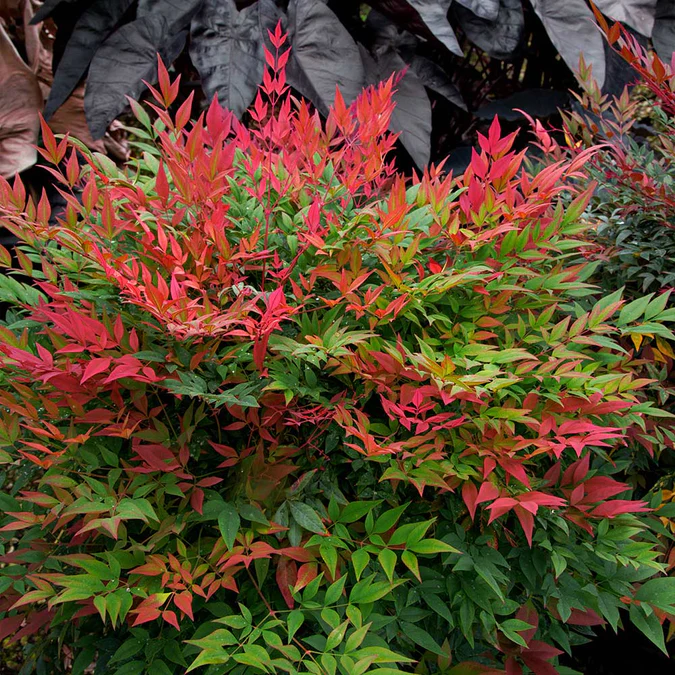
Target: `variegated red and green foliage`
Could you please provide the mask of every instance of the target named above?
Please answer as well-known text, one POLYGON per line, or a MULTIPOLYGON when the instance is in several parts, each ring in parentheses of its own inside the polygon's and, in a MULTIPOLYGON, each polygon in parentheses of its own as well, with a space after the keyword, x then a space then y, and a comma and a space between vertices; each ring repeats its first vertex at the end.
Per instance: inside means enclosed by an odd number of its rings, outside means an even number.
POLYGON ((0 329, 0 458, 4 463, 0 636, 42 634, 27 656, 38 667, 81 674, 94 662, 97 673, 373 673, 556 673, 559 654, 584 640, 593 624, 620 625, 622 609, 661 646, 663 619, 675 610, 672 580, 657 577, 663 567, 651 509, 616 478, 612 454, 656 412, 637 398, 649 381, 636 375, 635 355, 619 341, 652 325, 667 335, 675 314, 657 301, 624 304, 618 292, 598 299, 585 264, 574 264, 585 225, 579 220, 594 186, 577 189, 593 149, 529 175, 496 120, 460 178, 434 168, 407 184, 389 163, 392 79, 366 91, 348 108, 339 95, 325 123, 306 104, 286 96, 284 36, 277 30, 249 130, 215 102, 192 123, 191 100, 169 114, 178 87, 162 66, 151 115, 136 104, 138 159, 121 171, 71 139, 56 140, 45 126, 43 154, 68 204, 53 228, 46 199, 28 200, 20 181, 0 184, 0 222, 23 241, 14 259, 2 250, 1 299, 11 306, 0 329))

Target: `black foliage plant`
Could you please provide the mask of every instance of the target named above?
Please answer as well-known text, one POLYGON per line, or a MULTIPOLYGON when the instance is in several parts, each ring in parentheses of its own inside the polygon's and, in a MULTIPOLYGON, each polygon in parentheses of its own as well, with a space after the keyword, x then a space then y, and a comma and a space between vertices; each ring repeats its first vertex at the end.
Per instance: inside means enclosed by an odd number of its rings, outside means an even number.
MULTIPOLYGON (((422 166, 429 162, 433 140, 448 138, 449 118, 461 119, 454 141, 485 118, 485 111, 513 120, 519 115, 513 108, 532 109, 543 115, 554 113, 582 56, 600 84, 611 90, 621 86, 608 62, 605 48, 587 0, 372 0, 366 3, 347 0, 46 0, 36 15, 36 22, 51 16, 57 26, 54 84, 44 114, 49 119, 86 75, 85 108, 93 137, 102 137, 111 121, 125 109, 128 96, 137 97, 143 92, 143 82, 156 79, 156 53, 170 63, 185 51, 198 75, 207 100, 215 95, 238 116, 243 115, 261 82, 264 65, 263 47, 269 30, 281 19, 292 49, 288 70, 289 83, 323 113, 330 107, 337 85, 347 101, 352 101, 363 86, 402 70, 407 71, 399 84, 392 126, 415 164, 422 166), (561 70, 558 54, 566 66, 561 70)), ((652 38, 660 55, 669 59, 675 47, 675 0, 596 0, 596 6, 611 19, 620 21, 645 39, 652 38)))

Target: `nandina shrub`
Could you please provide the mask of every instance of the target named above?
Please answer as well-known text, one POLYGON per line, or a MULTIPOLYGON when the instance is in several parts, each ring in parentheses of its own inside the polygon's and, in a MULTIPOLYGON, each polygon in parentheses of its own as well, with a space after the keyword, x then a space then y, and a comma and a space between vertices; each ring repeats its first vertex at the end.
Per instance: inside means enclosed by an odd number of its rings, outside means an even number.
POLYGON ((615 477, 612 455, 654 410, 637 397, 647 382, 618 340, 675 319, 659 299, 624 304, 618 292, 597 299, 586 264, 573 264, 585 226, 579 219, 594 186, 575 188, 592 150, 529 175, 496 122, 460 179, 433 169, 408 184, 388 165, 392 80, 366 91, 348 108, 339 95, 326 123, 285 92, 283 37, 277 30, 266 79, 251 111, 256 127, 248 131, 215 102, 192 124, 189 100, 172 118, 166 111, 178 89, 161 66, 154 123, 135 105, 142 158, 121 171, 69 138, 57 141, 45 127, 43 156, 62 185, 68 208, 56 227, 50 227, 48 202, 27 199, 20 181, 0 184, 1 222, 21 239, 17 268, 0 277, 3 299, 12 305, 0 329, 2 373, 0 436, 4 467, 0 636, 28 642, 26 672, 167 673, 446 673, 570 673, 556 661, 604 622, 616 628, 627 617, 663 649, 662 620, 675 610, 675 581, 661 577, 660 520, 615 477), (15 272, 33 277, 33 286, 16 280, 15 272))

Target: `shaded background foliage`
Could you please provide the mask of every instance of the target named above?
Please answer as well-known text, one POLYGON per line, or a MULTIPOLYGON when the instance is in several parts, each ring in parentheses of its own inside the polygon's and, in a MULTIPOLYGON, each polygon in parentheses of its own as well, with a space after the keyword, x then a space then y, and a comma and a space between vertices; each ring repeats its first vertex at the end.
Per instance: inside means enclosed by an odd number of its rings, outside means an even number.
MULTIPOLYGON (((396 97, 397 107, 391 129, 399 132, 410 168, 450 156, 449 166, 464 169, 476 130, 496 114, 516 124, 524 121, 517 108, 540 117, 555 115, 558 107, 566 105, 581 54, 606 92, 619 92, 631 76, 624 65, 606 49, 587 1, 527 0, 374 0, 368 3, 350 0, 46 0, 32 18, 32 25, 47 20, 54 33, 52 70, 55 84, 46 95, 45 117, 55 120, 76 97, 82 97, 91 141, 103 137, 112 122, 127 109, 127 95, 137 99, 143 92, 143 80, 156 80, 156 52, 183 74, 184 97, 193 88, 197 97, 209 100, 216 93, 221 103, 241 117, 262 80, 264 62, 262 50, 266 31, 281 19, 294 49, 288 66, 289 83, 325 114, 338 84, 347 102, 352 102, 363 86, 407 68, 396 97)), ((596 6, 610 18, 621 21, 645 43, 651 37, 659 53, 669 60, 675 43, 675 3, 667 0, 600 0, 596 6)), ((33 6, 26 0, 3 0, 0 6, 25 9, 33 6)), ((31 132, 36 132, 37 106, 32 102, 31 132)))

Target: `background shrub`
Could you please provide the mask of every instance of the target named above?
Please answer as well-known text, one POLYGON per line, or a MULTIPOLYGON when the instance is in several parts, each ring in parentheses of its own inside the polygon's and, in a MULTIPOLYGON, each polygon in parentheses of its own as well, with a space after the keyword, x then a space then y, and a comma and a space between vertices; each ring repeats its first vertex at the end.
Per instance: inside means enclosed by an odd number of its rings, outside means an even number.
MULTIPOLYGON (((353 102, 361 89, 408 67, 394 97, 398 104, 390 125, 418 168, 444 157, 458 145, 473 145, 476 130, 496 113, 518 121, 520 108, 539 116, 555 115, 558 106, 564 105, 582 53, 597 79, 609 92, 622 89, 626 70, 621 59, 614 58, 596 29, 589 4, 582 0, 561 3, 554 0, 374 0, 365 3, 355 0, 127 0, 86 1, 47 0, 37 12, 35 22, 49 17, 57 27, 54 51, 54 83, 44 110, 49 120, 86 74, 85 108, 91 133, 97 139, 127 106, 126 95, 137 98, 145 91, 143 80, 156 81, 155 53, 189 77, 192 87, 205 92, 207 104, 215 93, 222 104, 241 117, 253 100, 264 70, 263 48, 267 31, 281 18, 294 50, 288 65, 288 83, 326 115, 338 84, 347 103, 353 102)), ((596 4, 608 17, 625 22, 645 43, 650 37, 667 59, 673 51, 673 18, 664 1, 600 0, 596 4)))

